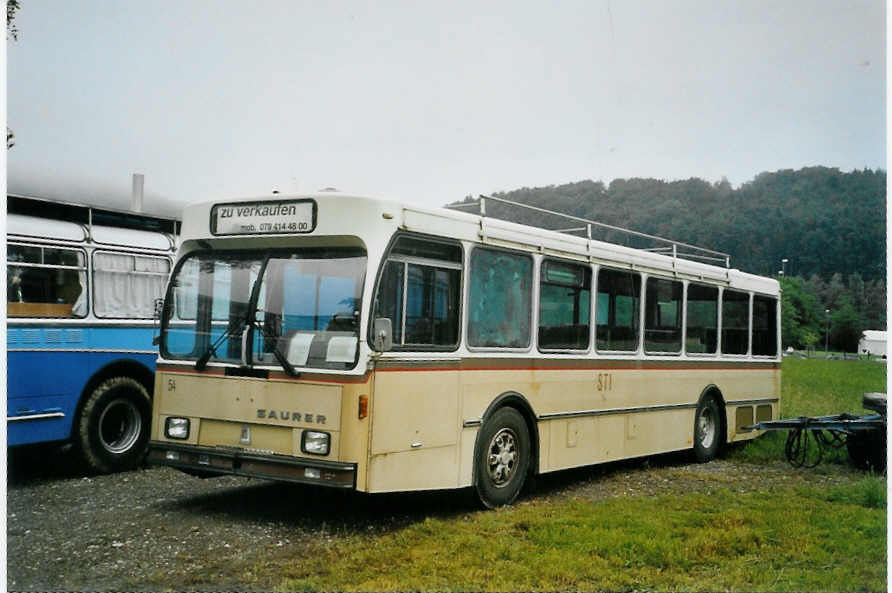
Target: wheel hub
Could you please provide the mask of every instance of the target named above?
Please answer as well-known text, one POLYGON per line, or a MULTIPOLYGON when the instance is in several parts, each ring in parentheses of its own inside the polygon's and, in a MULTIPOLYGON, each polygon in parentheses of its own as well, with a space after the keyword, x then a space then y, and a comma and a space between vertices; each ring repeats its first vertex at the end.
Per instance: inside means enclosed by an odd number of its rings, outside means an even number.
POLYGON ((715 438, 716 430, 716 422, 711 408, 707 407, 702 410, 702 411, 698 420, 699 428, 699 440, 702 447, 706 449, 710 448, 715 438))
POLYGON ((490 479, 496 487, 503 487, 510 481, 514 473, 518 456, 516 435, 510 428, 503 428, 495 434, 490 443, 487 468, 490 479))
POLYGON ((120 454, 129 450, 139 438, 141 430, 140 414, 134 403, 127 399, 116 399, 106 406, 99 418, 99 429, 98 434, 101 445, 107 451, 114 454, 120 454))

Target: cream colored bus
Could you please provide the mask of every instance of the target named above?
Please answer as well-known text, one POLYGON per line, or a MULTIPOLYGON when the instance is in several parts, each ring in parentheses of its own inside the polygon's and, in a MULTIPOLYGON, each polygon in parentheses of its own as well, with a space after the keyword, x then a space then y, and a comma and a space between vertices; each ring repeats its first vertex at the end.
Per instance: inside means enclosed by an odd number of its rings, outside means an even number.
POLYGON ((276 195, 188 206, 184 211, 180 248, 164 304, 153 408, 150 460, 202 476, 233 474, 351 489, 370 493, 471 487, 486 507, 512 503, 531 474, 692 448, 699 461, 710 461, 724 444, 756 437, 746 426, 778 417, 780 385, 779 284, 774 280, 682 257, 676 243, 664 254, 600 241, 585 237, 516 224, 482 215, 328 192, 296 196, 276 195))

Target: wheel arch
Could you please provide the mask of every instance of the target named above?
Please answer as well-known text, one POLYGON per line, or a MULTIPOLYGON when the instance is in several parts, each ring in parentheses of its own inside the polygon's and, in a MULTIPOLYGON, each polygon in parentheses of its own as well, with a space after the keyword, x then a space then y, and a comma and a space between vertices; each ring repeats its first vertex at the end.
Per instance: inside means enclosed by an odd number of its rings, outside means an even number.
POLYGON ((108 379, 120 376, 131 377, 144 386, 151 400, 153 394, 154 372, 144 364, 136 360, 127 358, 115 360, 105 365, 96 371, 86 383, 79 397, 74 416, 75 420, 72 424, 72 437, 77 427, 77 420, 81 415, 84 406, 90 394, 103 382, 108 379))
MULTIPOLYGON (((531 458, 528 473, 534 476, 538 474, 540 444, 537 420, 531 404, 522 394, 514 391, 507 391, 496 397, 488 406, 481 418, 481 426, 498 410, 504 407, 510 407, 516 409, 521 415, 526 423, 530 439, 531 458)), ((476 460, 479 453, 481 431, 479 429, 475 438, 474 455, 473 459, 476 460)), ((477 479, 477 474, 475 470, 472 474, 472 485, 476 485, 477 479)))

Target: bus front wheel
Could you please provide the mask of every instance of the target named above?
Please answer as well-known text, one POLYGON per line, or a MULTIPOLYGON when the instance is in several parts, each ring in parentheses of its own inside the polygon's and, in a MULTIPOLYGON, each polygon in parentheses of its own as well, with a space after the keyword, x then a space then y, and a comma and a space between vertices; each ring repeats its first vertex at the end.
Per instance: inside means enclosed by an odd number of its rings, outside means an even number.
POLYGON ((133 469, 142 461, 146 453, 149 436, 151 405, 147 390, 140 382, 130 377, 107 378, 90 394, 82 410, 77 427, 76 444, 90 470, 100 473, 109 473, 133 469))
POLYGON ((704 463, 712 460, 717 456, 722 443, 723 435, 721 413, 721 408, 713 397, 705 397, 697 407, 694 426, 694 453, 697 461, 704 463))
POLYGON ((510 407, 505 407, 496 411, 484 424, 480 432, 475 463, 475 489, 478 500, 485 508, 493 508, 509 504, 515 500, 524 486, 530 463, 530 437, 525 421, 518 411, 510 407))

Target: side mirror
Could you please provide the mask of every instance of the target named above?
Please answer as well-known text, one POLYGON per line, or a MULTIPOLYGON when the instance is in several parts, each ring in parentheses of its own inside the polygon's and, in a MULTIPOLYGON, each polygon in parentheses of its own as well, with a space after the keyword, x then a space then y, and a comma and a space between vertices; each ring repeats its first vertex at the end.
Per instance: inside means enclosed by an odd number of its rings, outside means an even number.
POLYGON ((391 350, 393 346, 392 335, 392 323, 390 318, 376 318, 373 323, 373 329, 372 344, 375 350, 383 352, 391 350))

